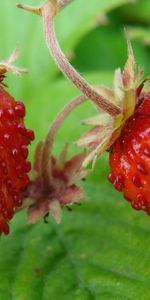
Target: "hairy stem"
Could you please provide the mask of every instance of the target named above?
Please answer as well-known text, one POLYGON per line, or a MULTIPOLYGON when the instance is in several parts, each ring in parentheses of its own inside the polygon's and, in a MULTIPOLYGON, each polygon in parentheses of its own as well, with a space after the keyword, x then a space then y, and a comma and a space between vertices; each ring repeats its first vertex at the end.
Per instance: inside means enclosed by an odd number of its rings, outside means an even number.
POLYGON ((17 7, 28 11, 34 13, 38 15, 41 15, 41 10, 43 6, 44 5, 48 5, 53 11, 53 13, 54 15, 68 5, 75 0, 48 0, 46 3, 37 7, 29 6, 30 5, 25 5, 17 3, 16 5, 17 7))
POLYGON ((50 10, 50 7, 47 2, 42 8, 41 11, 43 17, 44 31, 45 36, 48 48, 49 48, 51 54, 61 70, 71 81, 84 95, 91 100, 100 108, 108 113, 113 116, 115 116, 120 113, 120 108, 111 103, 105 99, 98 93, 95 90, 91 85, 89 85, 87 81, 83 78, 80 75, 71 65, 61 50, 57 41, 57 39, 55 33, 53 21, 53 14, 50 10))
POLYGON ((74 1, 75 0, 57 0, 58 5, 59 9, 62 9, 66 6, 70 4, 70 3, 74 1))
POLYGON ((74 99, 66 105, 63 109, 57 116, 52 125, 44 143, 43 151, 42 155, 41 166, 41 176, 43 179, 44 184, 46 184, 48 188, 49 187, 52 181, 51 167, 50 165, 51 161, 52 145, 53 147, 54 138, 58 130, 62 123, 71 112, 78 106, 82 103, 86 101, 86 97, 83 95, 81 95, 74 99))

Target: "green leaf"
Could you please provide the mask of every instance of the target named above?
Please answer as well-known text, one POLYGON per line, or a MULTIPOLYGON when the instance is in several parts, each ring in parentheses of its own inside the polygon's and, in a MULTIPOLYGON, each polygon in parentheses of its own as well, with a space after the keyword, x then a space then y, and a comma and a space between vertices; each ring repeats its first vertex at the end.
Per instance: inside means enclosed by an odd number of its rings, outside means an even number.
MULTIPOLYGON (((75 49, 75 58, 72 60, 76 68, 82 71, 87 72, 98 70, 113 71, 119 67, 123 70, 127 57, 127 44, 124 29, 121 24, 120 26, 111 20, 106 26, 102 26, 94 29, 85 36, 80 42, 75 49)), ((134 26, 124 26, 127 30, 128 35, 131 40, 136 60, 138 66, 143 67, 146 75, 149 75, 149 55, 148 49, 147 47, 150 39, 149 28, 140 27, 134 26)))
POLYGON ((72 60, 76 68, 82 70, 89 72, 95 70, 113 70, 119 67, 123 69, 127 56, 127 45, 125 35, 122 27, 116 26, 113 22, 109 22, 107 25, 98 27, 89 32, 80 42, 75 49, 75 58, 72 60), (110 49, 110 44, 111 46, 111 52, 110 49))
POLYGON ((85 34, 98 24, 98 17, 102 16, 116 8, 132 1, 133 0, 112 0, 114 1, 109 0, 101 1, 97 0, 91 1, 88 2, 88 5, 86 5, 86 0, 74 0, 71 5, 70 5, 58 15, 56 23, 59 38, 62 39, 62 46, 64 43, 64 47, 66 43, 67 40, 67 47, 71 47, 75 45, 85 34), (83 8, 84 6, 84 9, 80 9, 83 8))
POLYGON ((138 22, 142 24, 150 24, 150 19, 149 17, 150 13, 150 9, 149 0, 139 0, 137 1, 133 1, 133 3, 126 5, 123 9, 121 6, 118 10, 117 8, 117 14, 122 21, 126 21, 134 23, 138 22))

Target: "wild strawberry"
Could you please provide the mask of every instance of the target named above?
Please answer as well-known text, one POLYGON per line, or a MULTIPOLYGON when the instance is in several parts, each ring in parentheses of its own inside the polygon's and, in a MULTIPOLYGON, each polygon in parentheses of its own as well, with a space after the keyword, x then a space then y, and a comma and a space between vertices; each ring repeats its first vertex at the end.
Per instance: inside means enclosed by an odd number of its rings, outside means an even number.
POLYGON ((97 89, 101 95, 117 105, 121 111, 120 115, 113 118, 101 111, 95 117, 85 120, 84 124, 95 126, 79 140, 77 144, 79 146, 86 146, 90 151, 82 166, 86 166, 88 162, 92 160, 95 162, 97 156, 106 150, 110 150, 110 156, 109 160, 111 171, 108 177, 109 180, 119 192, 123 192, 125 199, 131 202, 132 207, 138 210, 143 210, 150 214, 150 98, 149 85, 147 90, 146 84, 149 83, 150 78, 147 79, 139 85, 143 73, 141 69, 137 71, 136 64, 130 42, 128 40, 128 58, 123 72, 119 69, 115 72, 113 89, 102 86, 97 88, 97 89))
POLYGON ((31 167, 30 163, 27 159, 28 155, 28 146, 34 138, 34 133, 30 130, 25 128, 24 124, 25 110, 25 105, 21 102, 16 102, 11 95, 6 92, 3 87, 0 87, 0 232, 2 233, 8 234, 9 230, 8 222, 12 217, 16 208, 22 205, 22 201, 21 194, 25 189, 29 182, 29 178, 27 174, 30 171, 31 167))
POLYGON ((138 104, 133 115, 126 122, 122 130, 119 138, 115 142, 111 148, 110 155, 110 160, 111 172, 108 177, 113 184, 116 189, 124 193, 124 198, 131 202, 132 207, 138 210, 143 210, 150 214, 150 93, 145 93, 138 101, 140 100, 140 104, 138 104))

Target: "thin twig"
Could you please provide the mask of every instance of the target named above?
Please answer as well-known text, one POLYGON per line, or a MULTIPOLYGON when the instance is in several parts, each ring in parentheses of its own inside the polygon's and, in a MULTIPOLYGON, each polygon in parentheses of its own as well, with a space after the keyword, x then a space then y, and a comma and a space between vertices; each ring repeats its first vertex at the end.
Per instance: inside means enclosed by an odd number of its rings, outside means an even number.
POLYGON ((68 5, 75 0, 59 0, 57 1, 59 9, 63 9, 64 7, 68 5))
POLYGON ((41 163, 42 161, 41 170, 41 176, 43 179, 45 185, 50 186, 50 184, 52 181, 51 167, 50 165, 51 161, 50 157, 51 157, 53 142, 54 142, 54 138, 58 130, 62 123, 71 112, 78 106, 83 103, 87 100, 85 96, 83 95, 81 95, 74 99, 70 102, 66 104, 62 111, 58 114, 51 127, 44 143, 42 158, 41 163))

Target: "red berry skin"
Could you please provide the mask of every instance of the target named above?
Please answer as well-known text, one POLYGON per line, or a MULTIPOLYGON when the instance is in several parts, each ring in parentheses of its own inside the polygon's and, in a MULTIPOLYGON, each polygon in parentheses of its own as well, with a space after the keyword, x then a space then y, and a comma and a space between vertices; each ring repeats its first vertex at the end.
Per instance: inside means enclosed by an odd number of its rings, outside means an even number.
POLYGON ((27 161, 28 151, 28 146, 34 137, 34 133, 30 130, 26 129, 24 125, 25 108, 24 104, 20 102, 16 102, 13 97, 9 94, 0 86, 0 233, 9 234, 9 226, 8 224, 14 213, 16 208, 22 204, 21 194, 26 188, 29 182, 29 178, 27 174, 31 168, 30 162, 27 161))
POLYGON ((110 152, 109 160, 111 171, 108 177, 109 181, 113 184, 115 188, 123 193, 126 200, 130 201, 133 208, 137 210, 143 210, 150 214, 150 94, 148 93, 143 95, 142 101, 140 103, 136 108, 134 115, 127 120, 125 125, 121 132, 119 137, 111 147, 110 152))

